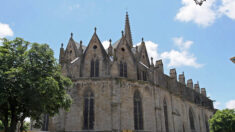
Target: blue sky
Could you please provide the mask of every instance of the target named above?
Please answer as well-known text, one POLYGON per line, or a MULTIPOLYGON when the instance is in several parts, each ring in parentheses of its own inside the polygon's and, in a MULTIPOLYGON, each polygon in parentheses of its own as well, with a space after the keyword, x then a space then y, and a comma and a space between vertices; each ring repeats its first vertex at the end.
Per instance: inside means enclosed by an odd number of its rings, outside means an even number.
POLYGON ((46 43, 55 51, 55 57, 58 58, 59 54, 59 50, 61 43, 67 44, 72 31, 74 34, 74 39, 79 42, 81 39, 84 45, 87 45, 94 31, 94 27, 97 27, 98 36, 105 46, 107 45, 107 40, 111 38, 114 42, 121 37, 121 32, 124 28, 125 16, 126 11, 128 11, 130 20, 133 42, 136 44, 140 42, 143 36, 150 56, 154 57, 154 60, 163 59, 165 73, 169 75, 169 69, 176 68, 178 74, 184 72, 186 77, 186 80, 192 78, 195 84, 198 80, 201 88, 206 88, 207 94, 212 100, 216 100, 216 108, 235 108, 235 65, 229 59, 235 55, 235 0, 207 0, 202 6, 198 6, 191 0, 177 0, 173 1, 165 0, 150 0, 146 1, 128 0, 52 0, 40 0, 36 1, 28 0, 0 0, 1 5, 0 12, 0 37, 6 37, 10 39, 17 37, 21 37, 31 42, 46 43))

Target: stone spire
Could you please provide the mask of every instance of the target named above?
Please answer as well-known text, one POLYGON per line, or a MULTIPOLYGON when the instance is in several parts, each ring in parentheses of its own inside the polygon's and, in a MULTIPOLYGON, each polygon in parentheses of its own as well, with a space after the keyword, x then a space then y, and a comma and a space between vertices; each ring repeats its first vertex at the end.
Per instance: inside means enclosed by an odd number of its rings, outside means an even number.
POLYGON ((126 12, 126 16, 125 25, 125 36, 128 43, 131 48, 133 47, 132 39, 130 27, 129 20, 128 12, 126 12))

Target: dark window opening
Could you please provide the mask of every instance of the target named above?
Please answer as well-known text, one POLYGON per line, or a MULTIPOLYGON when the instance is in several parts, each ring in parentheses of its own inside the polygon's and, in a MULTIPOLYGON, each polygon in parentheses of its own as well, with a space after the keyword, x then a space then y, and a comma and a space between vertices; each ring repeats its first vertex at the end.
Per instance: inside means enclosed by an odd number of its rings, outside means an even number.
POLYGON ((123 48, 120 49, 124 52, 126 50, 123 48))
POLYGON ((96 60, 95 67, 95 77, 99 77, 99 60, 96 60))
POLYGON ((90 73, 90 77, 99 77, 99 60, 98 59, 94 62, 93 58, 91 61, 91 63, 90 68, 91 66, 90 73))
POLYGON ((143 78, 144 79, 142 80, 147 81, 146 71, 144 71, 142 72, 143 78))
POLYGON ((137 72, 137 80, 140 80, 140 74, 138 69, 137 72))
POLYGON ((86 91, 84 95, 84 106, 83 117, 84 115, 83 128, 85 130, 92 130, 94 127, 94 96, 92 92, 93 91, 86 91))
POLYGON ((97 46, 95 45, 94 44, 93 49, 97 49, 97 46))
POLYGON ((205 120, 206 128, 206 132, 209 132, 209 125, 207 116, 205 116, 205 120))
POLYGON ((92 58, 91 62, 91 66, 89 67, 91 67, 90 72, 90 76, 93 77, 94 77, 94 60, 92 58))
POLYGON ((119 72, 120 77, 127 77, 127 64, 125 61, 124 64, 121 60, 119 66, 119 70, 120 74, 119 72))
POLYGON ((134 96, 134 126, 135 130, 143 130, 143 119, 142 104, 142 99, 141 99, 139 91, 135 91, 134 96))
POLYGON ((194 119, 191 107, 189 110, 189 114, 190 126, 191 130, 195 130, 194 119))
POLYGON ((123 65, 122 60, 119 65, 120 77, 123 77, 123 65))
POLYGON ((124 66, 123 70, 124 68, 124 77, 127 77, 127 65, 125 61, 124 66))
POLYGON ((164 99, 163 103, 164 111, 165 122, 165 126, 166 132, 169 132, 168 123, 168 113, 166 100, 164 99))
POLYGON ((70 50, 70 54, 72 54, 72 50, 70 50))

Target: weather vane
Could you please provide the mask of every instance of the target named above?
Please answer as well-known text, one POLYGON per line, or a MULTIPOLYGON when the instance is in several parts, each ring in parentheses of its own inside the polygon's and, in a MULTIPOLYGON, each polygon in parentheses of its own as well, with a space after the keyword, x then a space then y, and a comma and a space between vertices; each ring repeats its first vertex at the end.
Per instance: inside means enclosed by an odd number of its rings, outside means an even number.
POLYGON ((196 4, 201 6, 202 5, 204 1, 207 1, 205 0, 194 0, 196 4))

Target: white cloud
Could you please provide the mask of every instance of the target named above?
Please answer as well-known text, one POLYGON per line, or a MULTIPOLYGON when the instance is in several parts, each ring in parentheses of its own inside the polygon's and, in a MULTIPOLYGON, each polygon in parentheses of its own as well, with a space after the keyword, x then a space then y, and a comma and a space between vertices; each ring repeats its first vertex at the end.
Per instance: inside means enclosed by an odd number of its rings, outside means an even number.
MULTIPOLYGON (((196 68, 199 68, 203 66, 203 65, 196 62, 197 58, 191 53, 189 51, 190 48, 193 43, 193 41, 185 41, 184 42, 183 37, 175 37, 177 38, 173 38, 174 45, 176 45, 178 49, 178 50, 173 49, 169 51, 163 52, 162 53, 158 52, 158 44, 154 42, 150 41, 145 41, 145 46, 146 46, 149 58, 153 57, 153 61, 155 61, 159 59, 163 59, 164 62, 168 62, 167 66, 170 67, 175 67, 188 66, 196 68)), ((102 44, 106 50, 109 46, 109 41, 106 40, 102 42, 102 44)), ((140 42, 133 46, 139 45, 142 43, 140 42)))
POLYGON ((0 23, 0 38, 2 38, 8 36, 13 36, 13 32, 9 25, 7 24, 0 23))
POLYGON ((174 44, 180 48, 182 50, 188 50, 191 46, 193 43, 192 41, 187 41, 183 42, 183 37, 175 37, 174 39, 173 37, 174 44))
POLYGON ((235 109, 235 100, 231 100, 226 103, 226 108, 231 109, 235 109))
MULTIPOLYGON (((152 56, 153 57, 153 61, 157 61, 155 60, 159 59, 158 52, 158 44, 151 41, 145 41, 145 43, 147 50, 149 58, 149 60, 152 56)), ((142 43, 140 42, 138 43, 136 44, 139 45, 142 43)))
POLYGON ((72 5, 67 8, 71 11, 79 8, 80 8, 80 5, 78 4, 74 4, 76 5, 72 5))
POLYGON ((220 102, 216 102, 215 101, 214 106, 216 109, 220 109, 221 102, 220 104, 220 102))
POLYGON ((103 47, 106 49, 108 49, 110 42, 107 40, 106 40, 102 42, 103 47))
POLYGON ((217 16, 216 12, 214 8, 215 8, 215 0, 209 0, 203 3, 202 6, 196 5, 194 1, 195 0, 182 0, 183 7, 180 8, 178 13, 177 14, 175 18, 180 21, 185 22, 189 22, 191 21, 195 23, 204 27, 208 26, 214 22, 217 16))
POLYGON ((222 4, 219 9, 219 12, 226 15, 227 16, 232 19, 235 19, 235 0, 222 0, 222 4))
POLYGON ((196 62, 197 58, 191 53, 189 51, 190 46, 193 44, 193 41, 183 41, 183 38, 181 37, 177 38, 173 38, 174 44, 181 50, 176 50, 172 49, 172 50, 161 53, 160 57, 164 60, 169 60, 168 68, 169 67, 176 67, 185 66, 189 66, 193 67, 198 68, 202 67, 203 65, 196 62))

